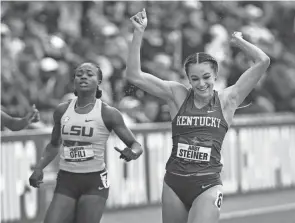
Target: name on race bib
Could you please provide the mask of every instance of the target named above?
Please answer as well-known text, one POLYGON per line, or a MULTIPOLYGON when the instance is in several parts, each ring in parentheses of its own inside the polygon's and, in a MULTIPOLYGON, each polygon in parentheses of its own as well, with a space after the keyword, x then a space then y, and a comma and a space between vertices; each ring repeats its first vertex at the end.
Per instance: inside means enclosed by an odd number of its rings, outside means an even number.
POLYGON ((178 143, 177 156, 177 157, 189 160, 201 162, 208 162, 210 161, 211 149, 210 147, 206 147, 191 145, 180 143, 178 143))
POLYGON ((72 162, 81 162, 89 160, 94 159, 94 152, 91 144, 86 146, 80 146, 64 147, 64 153, 65 161, 72 162))

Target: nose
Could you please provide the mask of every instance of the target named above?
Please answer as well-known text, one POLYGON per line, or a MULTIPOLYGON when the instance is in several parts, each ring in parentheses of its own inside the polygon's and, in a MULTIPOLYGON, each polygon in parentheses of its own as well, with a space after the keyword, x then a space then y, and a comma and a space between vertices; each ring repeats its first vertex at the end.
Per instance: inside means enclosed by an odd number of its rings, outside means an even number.
POLYGON ((88 74, 84 73, 83 74, 81 77, 81 79, 87 79, 87 75, 88 74))
POLYGON ((201 78, 199 82, 199 86, 202 86, 200 87, 205 86, 205 81, 202 79, 201 78))

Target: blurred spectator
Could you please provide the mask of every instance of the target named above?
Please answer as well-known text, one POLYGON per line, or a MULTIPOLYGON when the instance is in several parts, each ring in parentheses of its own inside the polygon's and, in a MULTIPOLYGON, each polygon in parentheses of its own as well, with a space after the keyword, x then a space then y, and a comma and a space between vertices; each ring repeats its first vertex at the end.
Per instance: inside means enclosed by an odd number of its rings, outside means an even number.
POLYGON ((127 126, 128 125, 138 123, 142 123, 151 122, 151 121, 141 109, 141 102, 137 99, 134 98, 130 96, 123 98, 120 102, 118 106, 123 116, 123 118, 127 126))
POLYGON ((1 3, 1 104, 5 106, 10 115, 23 116, 34 102, 40 111, 41 117, 48 125, 52 120, 52 111, 60 102, 72 97, 73 88, 72 79, 74 70, 81 62, 90 61, 100 65, 104 75, 102 84, 103 98, 105 102, 124 110, 130 122, 154 122, 169 121, 169 112, 165 104, 127 82, 124 77, 128 47, 132 30, 129 18, 145 7, 147 11, 149 22, 142 45, 142 69, 164 80, 177 80, 188 86, 188 81, 182 69, 183 61, 189 54, 202 51, 212 54, 219 61, 219 71, 216 89, 221 90, 235 83, 243 72, 251 65, 251 58, 247 58, 228 43, 233 31, 242 31, 245 37, 265 51, 271 58, 271 67, 258 87, 251 92, 242 105, 252 104, 248 107, 237 110, 237 114, 262 112, 295 111, 295 40, 295 3, 291 1, 268 2, 260 1, 238 1, 234 2, 218 1, 185 1, 159 2, 155 1, 123 2, 92 1, 78 2, 12 2, 6 1, 1 3))

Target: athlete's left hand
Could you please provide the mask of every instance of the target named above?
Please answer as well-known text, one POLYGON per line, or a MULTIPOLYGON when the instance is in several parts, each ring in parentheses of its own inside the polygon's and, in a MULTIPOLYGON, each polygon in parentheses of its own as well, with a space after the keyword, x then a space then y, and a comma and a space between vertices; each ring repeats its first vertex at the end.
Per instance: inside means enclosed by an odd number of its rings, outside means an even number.
POLYGON ((123 159, 128 162, 132 160, 133 160, 137 159, 139 155, 137 154, 133 151, 132 150, 132 149, 127 147, 123 150, 118 149, 120 148, 114 147, 116 151, 120 153, 121 155, 120 154, 120 159, 123 159))
POLYGON ((232 34, 231 43, 236 44, 240 43, 238 42, 242 40, 243 40, 243 36, 241 32, 235 32, 232 34))

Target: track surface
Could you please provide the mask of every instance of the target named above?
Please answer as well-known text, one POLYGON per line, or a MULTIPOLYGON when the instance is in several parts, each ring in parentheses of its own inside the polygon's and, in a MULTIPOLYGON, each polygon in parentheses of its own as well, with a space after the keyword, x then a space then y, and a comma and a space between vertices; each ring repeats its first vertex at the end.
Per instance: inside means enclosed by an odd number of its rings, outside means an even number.
MULTIPOLYGON (((229 196, 224 198, 221 214, 221 218, 220 223, 295 223, 295 189, 282 191, 258 193, 249 195, 233 196, 229 196)), ((112 212, 106 212, 103 217, 101 223, 151 223, 162 223, 161 218, 161 207, 159 206, 145 208, 132 210, 127 210, 112 212)))

